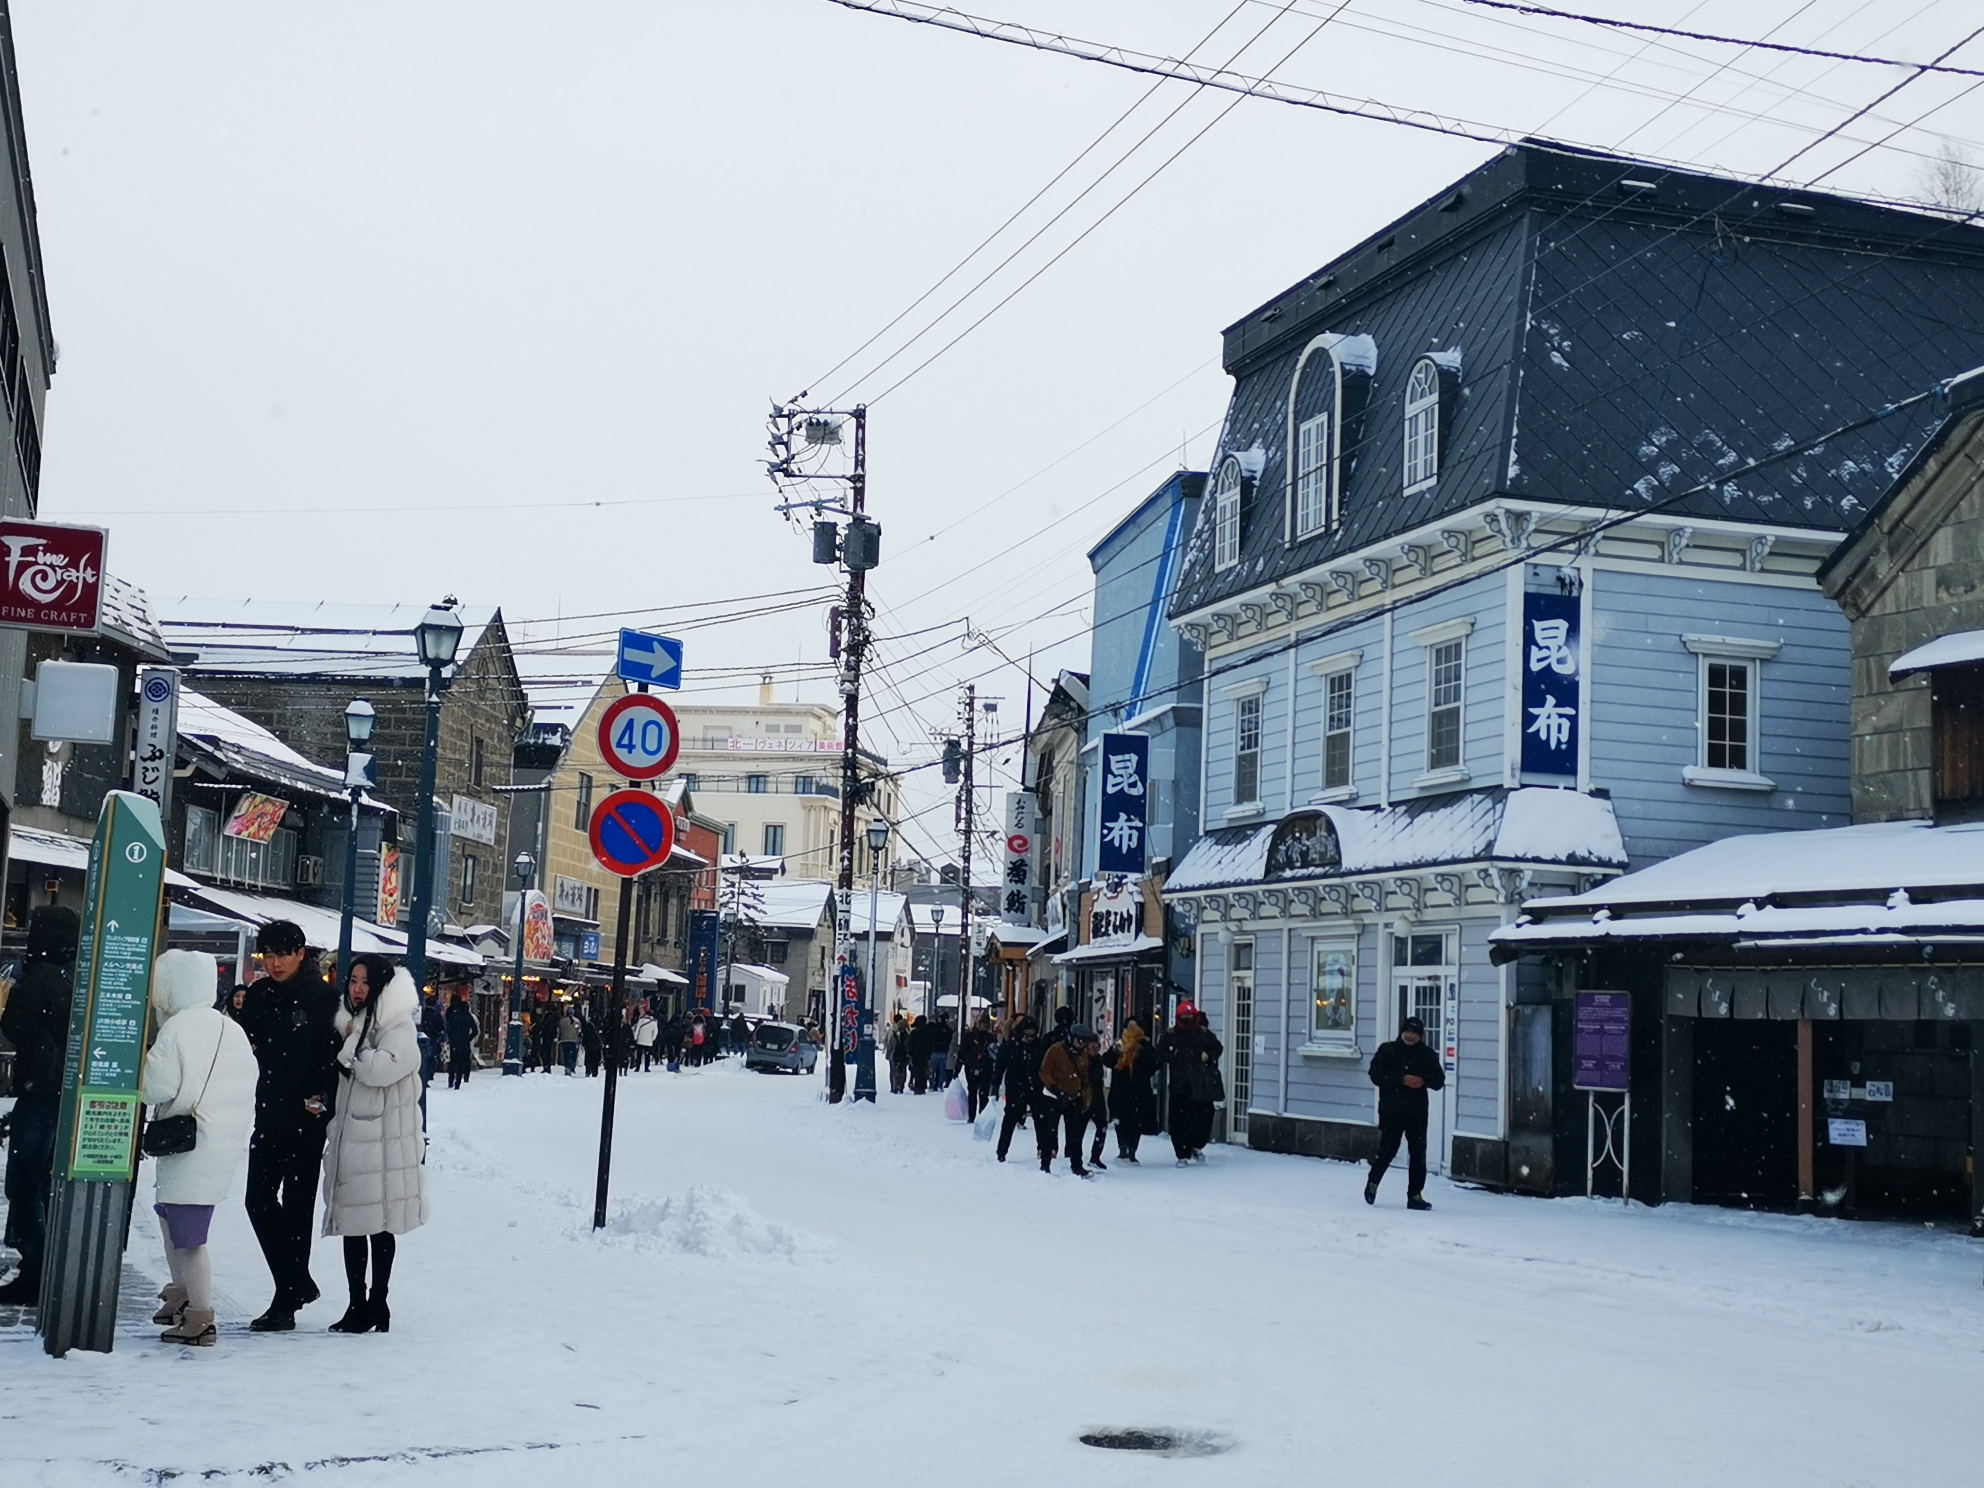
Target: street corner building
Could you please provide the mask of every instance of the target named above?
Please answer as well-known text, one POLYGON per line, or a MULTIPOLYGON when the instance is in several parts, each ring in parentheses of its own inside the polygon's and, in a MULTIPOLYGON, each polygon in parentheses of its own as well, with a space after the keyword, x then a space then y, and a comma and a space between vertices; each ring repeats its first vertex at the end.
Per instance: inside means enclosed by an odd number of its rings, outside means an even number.
MULTIPOLYGON (((1849 618, 1821 584, 1821 567, 1929 441, 1947 400, 1927 395, 1984 358, 1984 232, 1947 218, 1535 144, 1512 148, 1226 329, 1232 400, 1168 606, 1168 623, 1203 653, 1200 837, 1170 873, 1165 895, 1195 918, 1197 996, 1229 1049, 1227 1137, 1276 1150, 1362 1158, 1377 1141, 1370 1054, 1415 1014, 1452 1074, 1433 1114, 1432 1165, 1456 1178, 1541 1192, 1585 1190, 1583 1105, 1572 1102, 1571 1048, 1548 1035, 1556 988, 1524 957, 1497 963, 1490 941, 1526 899, 1604 891, 1604 881, 1736 834, 1838 828, 1852 820, 1849 618), (1532 1132, 1576 1111, 1575 1171, 1532 1132)), ((1635 1193, 1660 1145, 1636 1138, 1635 1193)))

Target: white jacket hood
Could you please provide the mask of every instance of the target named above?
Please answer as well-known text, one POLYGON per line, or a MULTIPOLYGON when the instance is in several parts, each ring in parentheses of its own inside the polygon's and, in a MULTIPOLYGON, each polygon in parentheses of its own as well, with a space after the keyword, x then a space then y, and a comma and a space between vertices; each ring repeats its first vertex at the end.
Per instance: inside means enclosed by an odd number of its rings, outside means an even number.
MULTIPOLYGON (((374 1025, 381 1030, 404 1024, 414 1024, 419 1005, 418 993, 409 973, 403 967, 396 970, 383 992, 378 994, 374 1025)), ((335 1017, 335 1026, 340 1035, 348 1034, 355 1021, 341 998, 335 1017)))
POLYGON ((218 972, 215 956, 202 952, 183 950, 167 950, 156 959, 151 984, 151 1002, 161 1021, 192 1008, 214 1008, 218 992, 218 972))

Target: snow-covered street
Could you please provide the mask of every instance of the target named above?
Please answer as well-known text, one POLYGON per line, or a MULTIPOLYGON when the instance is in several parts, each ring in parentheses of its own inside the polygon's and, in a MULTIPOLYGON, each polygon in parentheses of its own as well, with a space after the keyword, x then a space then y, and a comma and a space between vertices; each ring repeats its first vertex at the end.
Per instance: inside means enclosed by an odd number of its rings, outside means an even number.
MULTIPOLYGON (((342 1283, 335 1246, 320 1241, 314 1267, 325 1294, 290 1335, 250 1335, 245 1322, 266 1302, 266 1274, 238 1201, 221 1209, 213 1242, 224 1337, 212 1352, 161 1347, 148 1326, 126 1325, 114 1355, 47 1360, 28 1326, 0 1329, 0 1477, 11 1485, 249 1478, 335 1483, 681 1482, 862 1484, 912 1478, 954 1485, 1333 1482, 1863 1484, 1974 1483, 1984 1387, 1984 1248, 1950 1230, 1492 1196, 1432 1183, 1433 1214, 1407 1214, 1396 1177, 1373 1211, 1360 1202, 1361 1168, 1215 1147, 1204 1167, 1176 1170, 1161 1138, 1093 1182, 1038 1174, 1023 1132, 1005 1168, 930 1096, 827 1109, 813 1079, 749 1076, 735 1066, 622 1081, 611 1228, 589 1230, 600 1081, 481 1074, 461 1093, 433 1089, 432 1223, 402 1243, 390 1336, 330 1336, 342 1283), (1080 1432, 1110 1426, 1181 1428, 1228 1445, 1216 1455, 1158 1460, 1079 1445, 1080 1432)), ((148 1273, 161 1270, 148 1210, 129 1254, 148 1273)))

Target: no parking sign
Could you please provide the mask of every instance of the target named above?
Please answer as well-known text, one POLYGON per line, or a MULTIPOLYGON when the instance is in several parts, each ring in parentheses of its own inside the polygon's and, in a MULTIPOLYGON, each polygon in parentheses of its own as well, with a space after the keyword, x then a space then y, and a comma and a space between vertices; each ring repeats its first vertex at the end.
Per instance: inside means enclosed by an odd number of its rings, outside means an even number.
POLYGON ((660 796, 636 788, 612 791, 596 805, 589 823, 589 839, 596 859, 613 874, 630 878, 666 864, 673 851, 675 835, 674 813, 660 796))

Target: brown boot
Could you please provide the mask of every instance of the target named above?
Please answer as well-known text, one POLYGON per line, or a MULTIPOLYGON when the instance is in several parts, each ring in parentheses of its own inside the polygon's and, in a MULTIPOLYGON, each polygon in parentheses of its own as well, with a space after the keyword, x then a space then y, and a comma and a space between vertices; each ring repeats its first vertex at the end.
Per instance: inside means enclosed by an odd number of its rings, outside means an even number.
POLYGON ((167 1329, 160 1335, 161 1341, 201 1347, 213 1346, 217 1340, 217 1329, 214 1312, 210 1309, 194 1309, 188 1306, 173 1327, 167 1329))
POLYGON ((184 1287, 175 1282, 166 1284, 158 1293, 162 1305, 151 1320, 158 1325, 177 1324, 188 1304, 188 1294, 184 1287))

